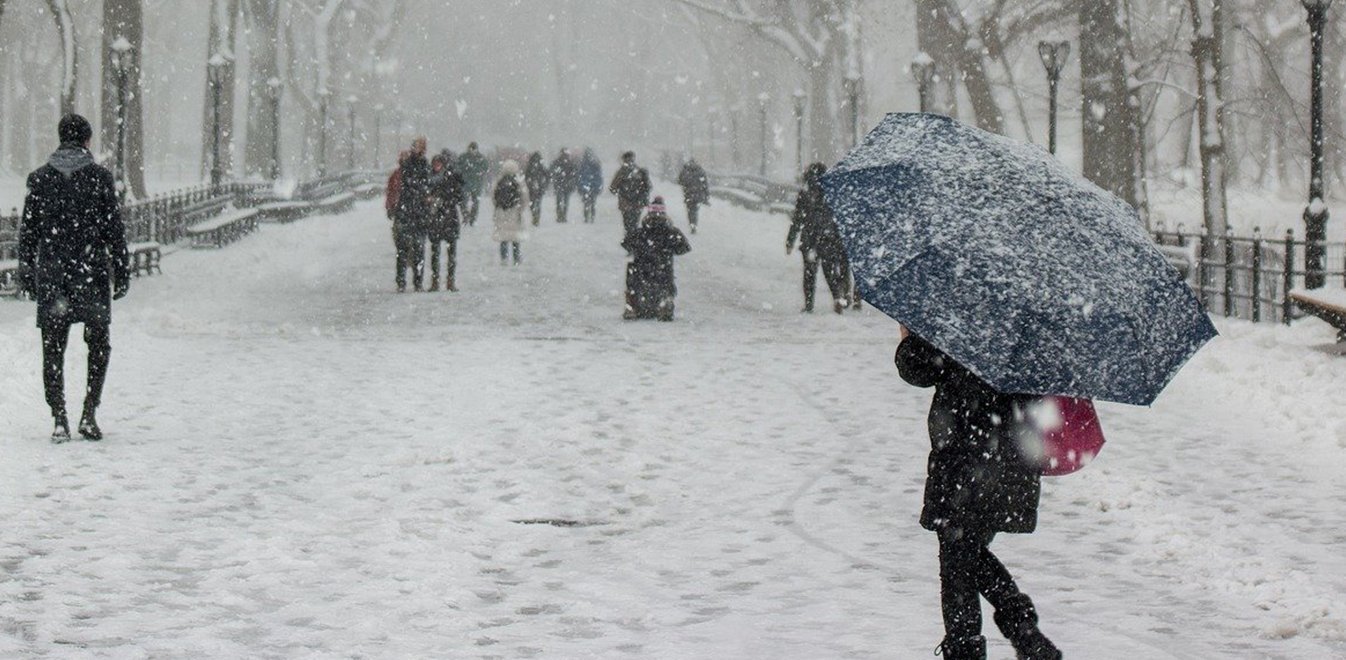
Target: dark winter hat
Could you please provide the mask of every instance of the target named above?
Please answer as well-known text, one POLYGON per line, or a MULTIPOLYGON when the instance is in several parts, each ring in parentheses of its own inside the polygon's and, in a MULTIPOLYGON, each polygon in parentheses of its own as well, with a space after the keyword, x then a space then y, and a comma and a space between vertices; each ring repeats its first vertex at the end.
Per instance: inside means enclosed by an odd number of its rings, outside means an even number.
POLYGON ((64 116, 60 119, 58 126, 58 136, 62 144, 73 144, 84 145, 92 138, 92 128, 88 120, 80 115, 71 113, 64 116))
POLYGON ((474 151, 478 149, 478 144, 474 141, 469 143, 468 148, 469 150, 473 150, 474 151))
POLYGON ((622 161, 626 163, 630 163, 635 161, 635 153, 632 151, 628 151, 622 154, 622 161))

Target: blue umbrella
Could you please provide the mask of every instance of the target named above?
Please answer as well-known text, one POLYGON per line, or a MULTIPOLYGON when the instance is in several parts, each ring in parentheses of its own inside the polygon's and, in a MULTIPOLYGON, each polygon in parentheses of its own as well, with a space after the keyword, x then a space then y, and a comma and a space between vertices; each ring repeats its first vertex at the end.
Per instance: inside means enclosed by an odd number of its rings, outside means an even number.
POLYGON ((938 115, 891 114, 821 180, 829 205, 834 209, 862 298, 932 343, 1001 392, 1073 396, 1148 406, 1191 355, 1217 333, 1185 281, 1154 246, 1133 209, 1115 196, 1070 173, 1042 148, 994 135, 938 115))

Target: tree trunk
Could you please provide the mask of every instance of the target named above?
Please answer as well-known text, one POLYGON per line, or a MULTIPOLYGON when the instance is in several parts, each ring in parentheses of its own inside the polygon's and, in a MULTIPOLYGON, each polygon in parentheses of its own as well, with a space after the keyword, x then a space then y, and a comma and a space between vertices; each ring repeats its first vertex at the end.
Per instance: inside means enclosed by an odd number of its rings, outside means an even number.
POLYGON ((245 0, 246 37, 249 57, 247 123, 246 143, 244 149, 244 170, 249 175, 270 175, 272 146, 278 130, 272 110, 272 94, 280 93, 281 87, 274 91, 268 82, 279 77, 278 59, 279 43, 279 0, 245 0))
MULTIPOLYGON (((950 21, 944 16, 945 6, 944 0, 916 0, 916 22, 918 45, 920 51, 926 53, 935 63, 937 74, 946 92, 942 98, 935 94, 932 112, 958 118, 957 88, 956 83, 959 78, 959 59, 954 56, 950 45, 959 42, 960 37, 952 30, 950 21)), ((942 86, 936 83, 937 90, 942 86)))
POLYGON ((74 113, 76 109, 76 93, 78 74, 78 52, 74 21, 66 0, 47 0, 47 4, 55 23, 62 55, 62 79, 60 87, 60 106, 62 115, 74 113))
POLYGON ((1126 69, 1126 34, 1121 24, 1118 0, 1092 0, 1080 4, 1079 17, 1081 50, 1080 59, 1082 87, 1083 149, 1083 173, 1085 177, 1134 206, 1138 203, 1137 176, 1137 149, 1136 108, 1126 69))
POLYGON ((838 110, 847 103, 838 97, 834 83, 835 68, 831 62, 820 62, 806 71, 809 85, 808 92, 807 132, 811 139, 806 144, 807 161, 834 162, 842 150, 841 133, 848 125, 848 120, 839 116, 838 110))
POLYGON ((103 153, 116 156, 117 150, 120 96, 119 91, 120 80, 116 65, 118 57, 111 47, 122 38, 130 45, 130 50, 123 55, 125 71, 125 111, 126 124, 124 128, 125 150, 125 175, 131 198, 146 198, 144 163, 142 69, 140 64, 143 54, 143 17, 141 0, 104 0, 102 26, 101 123, 102 129, 101 141, 103 153))
POLYGON ((1226 180, 1223 123, 1224 107, 1221 70, 1223 65, 1221 48, 1223 0, 1189 0, 1194 35, 1192 53, 1195 60, 1198 86, 1198 131, 1202 169, 1202 186, 1204 226, 1210 235, 1223 236, 1228 227, 1226 196, 1226 180))
MULTIPOLYGON (((232 143, 234 131, 235 50, 238 0, 211 0, 212 4, 206 59, 208 63, 217 53, 225 60, 219 73, 220 168, 226 175, 232 171, 232 143)), ((210 67, 206 69, 204 106, 203 110, 202 175, 208 175, 211 168, 214 122, 213 94, 210 67)))

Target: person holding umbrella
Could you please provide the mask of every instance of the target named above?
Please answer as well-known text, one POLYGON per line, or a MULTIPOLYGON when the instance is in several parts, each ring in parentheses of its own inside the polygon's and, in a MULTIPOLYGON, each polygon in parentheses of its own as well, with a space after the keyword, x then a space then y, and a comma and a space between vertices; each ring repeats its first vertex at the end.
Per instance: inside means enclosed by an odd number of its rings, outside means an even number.
POLYGON ((996 533, 1030 533, 1036 529, 1041 474, 1053 470, 1045 441, 1058 428, 1045 423, 1039 403, 1063 397, 1149 406, 1187 360, 1217 333, 1188 285, 1152 243, 1133 207, 1068 171, 1045 150, 932 114, 891 114, 820 181, 852 263, 859 295, 903 326, 896 361, 900 375, 912 385, 936 388, 929 421, 931 448, 921 525, 939 535, 941 602, 946 635, 939 647, 946 660, 985 660, 979 597, 985 597, 995 607, 994 621, 1023 660, 1057 659, 1063 655, 1038 627, 1038 611, 988 547, 996 533))

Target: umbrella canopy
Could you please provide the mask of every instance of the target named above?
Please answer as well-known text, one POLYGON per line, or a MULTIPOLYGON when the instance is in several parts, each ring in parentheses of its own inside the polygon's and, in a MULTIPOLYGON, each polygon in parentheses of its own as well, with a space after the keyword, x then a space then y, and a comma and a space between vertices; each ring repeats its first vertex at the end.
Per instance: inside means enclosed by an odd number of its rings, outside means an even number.
POLYGON ((891 114, 822 179, 826 198, 835 212, 862 298, 926 339, 1002 392, 1071 396, 1148 406, 1187 359, 1217 332, 1186 283, 1153 244, 1133 208, 1111 194, 1069 172, 1042 148, 985 132, 941 115, 891 114))

